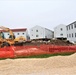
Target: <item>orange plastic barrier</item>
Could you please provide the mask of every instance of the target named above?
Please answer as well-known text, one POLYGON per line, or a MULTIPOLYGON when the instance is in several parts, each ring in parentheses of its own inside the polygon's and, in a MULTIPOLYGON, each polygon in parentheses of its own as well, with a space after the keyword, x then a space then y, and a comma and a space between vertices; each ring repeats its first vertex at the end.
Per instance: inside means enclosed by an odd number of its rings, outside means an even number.
POLYGON ((14 53, 11 51, 0 51, 0 58, 14 58, 14 53))
POLYGON ((49 51, 50 53, 54 53, 67 52, 76 52, 76 46, 58 46, 54 45, 56 46, 52 45, 41 45, 40 48, 41 49, 45 51, 49 51))
POLYGON ((74 46, 52 46, 54 47, 49 47, 49 52, 59 53, 62 52, 76 52, 76 47, 74 46))
POLYGON ((44 54, 48 54, 49 52, 44 51, 37 48, 29 48, 27 49, 23 49, 15 51, 15 54, 17 57, 22 56, 28 56, 37 55, 44 54))
POLYGON ((23 56, 30 56, 34 55, 47 54, 59 53, 66 52, 76 52, 76 46, 61 46, 47 45, 42 45, 38 46, 15 46, 17 47, 14 46, 2 48, 0 48, 0 58, 13 58, 23 56))
POLYGON ((6 47, 4 48, 0 48, 0 58, 14 58, 15 57, 14 53, 14 49, 13 48, 15 47, 6 47))

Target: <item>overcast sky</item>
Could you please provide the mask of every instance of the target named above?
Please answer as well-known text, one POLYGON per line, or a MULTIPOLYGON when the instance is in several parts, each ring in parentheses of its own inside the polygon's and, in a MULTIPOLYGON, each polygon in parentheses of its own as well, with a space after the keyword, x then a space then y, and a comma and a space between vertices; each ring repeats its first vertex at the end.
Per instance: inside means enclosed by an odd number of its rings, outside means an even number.
POLYGON ((46 28, 53 30, 54 27, 60 24, 64 24, 67 25, 75 21, 76 21, 76 0, 0 0, 0 26, 3 26, 11 28, 28 28, 28 29, 36 25, 39 25, 46 28))

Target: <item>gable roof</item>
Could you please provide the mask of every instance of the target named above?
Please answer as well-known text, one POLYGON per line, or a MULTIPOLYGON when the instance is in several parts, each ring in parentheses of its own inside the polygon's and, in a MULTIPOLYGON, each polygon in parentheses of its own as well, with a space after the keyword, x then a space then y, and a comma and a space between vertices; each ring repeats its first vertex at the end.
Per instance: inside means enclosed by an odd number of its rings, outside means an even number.
POLYGON ((66 26, 66 27, 75 23, 76 23, 76 21, 75 21, 71 23, 66 26))
MULTIPOLYGON (((26 28, 20 28, 18 29, 9 29, 14 32, 26 31, 28 29, 26 28)), ((0 30, 0 31, 4 32, 8 32, 7 31, 3 30, 0 30)))
POLYGON ((36 27, 40 27, 48 30, 53 32, 53 31, 47 28, 37 25, 31 28, 32 29, 36 27))

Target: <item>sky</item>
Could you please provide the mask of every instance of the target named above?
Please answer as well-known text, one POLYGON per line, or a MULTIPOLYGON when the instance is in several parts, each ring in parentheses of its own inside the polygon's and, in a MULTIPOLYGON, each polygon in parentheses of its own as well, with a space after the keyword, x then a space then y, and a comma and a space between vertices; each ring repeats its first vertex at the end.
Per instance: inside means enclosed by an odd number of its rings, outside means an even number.
POLYGON ((25 28, 29 29, 35 26, 36 25, 38 25, 49 29, 52 30, 58 25, 61 24, 67 25, 75 21, 76 21, 76 0, 0 0, 0 26, 4 26, 12 29, 17 28, 25 28))

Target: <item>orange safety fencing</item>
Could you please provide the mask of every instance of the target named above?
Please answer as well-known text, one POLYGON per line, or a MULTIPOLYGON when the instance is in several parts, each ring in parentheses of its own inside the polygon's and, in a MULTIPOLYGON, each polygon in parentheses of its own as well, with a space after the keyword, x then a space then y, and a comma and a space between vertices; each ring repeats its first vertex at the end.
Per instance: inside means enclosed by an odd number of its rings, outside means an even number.
POLYGON ((7 47, 5 48, 0 48, 0 58, 14 58, 15 57, 13 48, 11 47, 7 47))
POLYGON ((62 46, 50 45, 41 45, 40 48, 41 49, 45 51, 49 51, 50 53, 54 53, 67 52, 76 52, 76 46, 62 46))
POLYGON ((60 53, 65 52, 76 52, 76 46, 58 46, 54 45, 56 46, 52 45, 42 45, 38 46, 14 46, 2 48, 0 48, 0 58, 12 58, 24 56, 30 56, 35 55, 48 54, 60 53))
POLYGON ((26 48, 28 49, 23 49, 15 51, 15 53, 17 57, 22 56, 28 56, 37 55, 44 54, 48 54, 49 52, 44 51, 37 48, 26 48))

